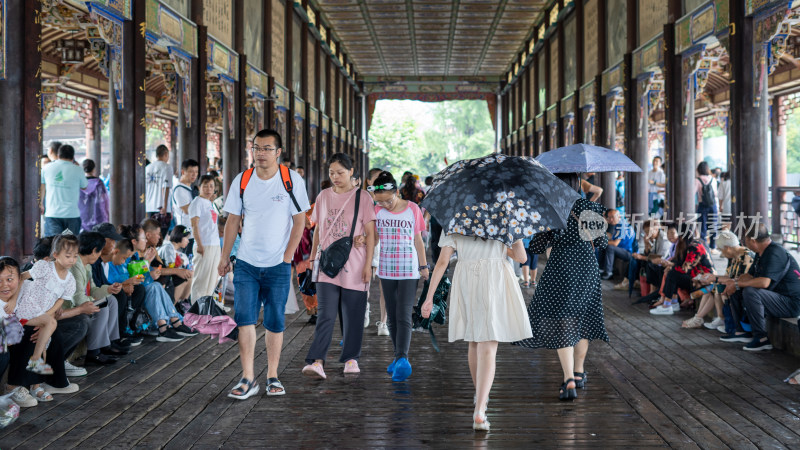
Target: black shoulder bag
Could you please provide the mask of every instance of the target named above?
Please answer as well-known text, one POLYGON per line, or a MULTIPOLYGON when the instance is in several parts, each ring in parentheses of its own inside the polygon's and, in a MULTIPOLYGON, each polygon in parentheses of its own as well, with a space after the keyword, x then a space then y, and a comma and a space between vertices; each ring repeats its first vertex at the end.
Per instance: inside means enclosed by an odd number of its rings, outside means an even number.
POLYGON ((334 279, 348 261, 353 242, 353 238, 359 211, 360 201, 360 192, 356 191, 354 215, 352 223, 350 235, 339 239, 334 242, 326 249, 321 251, 319 270, 327 276, 334 279))

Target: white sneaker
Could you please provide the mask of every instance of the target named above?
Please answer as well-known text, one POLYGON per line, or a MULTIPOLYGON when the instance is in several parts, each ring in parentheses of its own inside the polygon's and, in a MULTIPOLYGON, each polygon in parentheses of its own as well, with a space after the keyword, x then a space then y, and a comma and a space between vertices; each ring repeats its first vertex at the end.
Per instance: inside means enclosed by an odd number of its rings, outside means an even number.
POLYGON ((37 399, 30 395, 28 389, 20 386, 14 389, 11 393, 11 398, 15 403, 21 407, 33 407, 38 405, 37 399))
POLYGON ((370 313, 370 307, 369 303, 367 303, 367 307, 365 312, 364 323, 364 328, 368 328, 370 323, 370 317, 369 319, 370 313))
POLYGON ((676 301, 672 303, 671 307, 673 312, 679 312, 680 310, 680 302, 676 301))
POLYGON ((66 394, 78 392, 79 386, 74 383, 70 383, 67 387, 63 388, 58 388, 51 386, 46 383, 43 383, 42 386, 46 391, 52 394, 66 394))
POLYGON ((724 334, 726 334, 726 330, 724 325, 716 328, 717 330, 718 331, 724 334))
POLYGON ((655 315, 672 315, 674 314, 673 307, 671 306, 660 306, 650 310, 650 314, 655 315))
POLYGON ((716 329, 718 329, 721 325, 724 331, 724 319, 720 318, 721 317, 717 317, 710 322, 704 324, 704 327, 711 330, 716 329))
POLYGON ((628 279, 624 279, 619 283, 615 285, 614 284, 614 289, 617 290, 628 290, 629 286, 629 281, 628 279))
MULTIPOLYGON (((85 368, 76 366, 67 361, 64 362, 66 375, 69 377, 79 377, 87 375, 87 371, 85 368)), ((48 391, 51 392, 53 391, 48 391)))
POLYGON ((388 327, 385 322, 378 322, 376 323, 378 330, 377 335, 380 336, 389 336, 390 334, 388 328, 388 327))

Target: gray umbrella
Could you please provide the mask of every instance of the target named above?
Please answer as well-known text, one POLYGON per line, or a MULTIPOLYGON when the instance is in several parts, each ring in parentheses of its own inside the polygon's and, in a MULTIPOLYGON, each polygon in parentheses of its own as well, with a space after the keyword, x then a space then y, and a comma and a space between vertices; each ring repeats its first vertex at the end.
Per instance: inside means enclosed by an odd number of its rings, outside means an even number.
POLYGON ((481 158, 460 161, 451 165, 435 176, 433 183, 422 204, 442 226, 446 234, 457 234, 498 240, 509 246, 515 241, 528 238, 539 232, 566 227, 569 214, 574 203, 580 197, 578 193, 560 180, 533 158, 492 154, 481 158))

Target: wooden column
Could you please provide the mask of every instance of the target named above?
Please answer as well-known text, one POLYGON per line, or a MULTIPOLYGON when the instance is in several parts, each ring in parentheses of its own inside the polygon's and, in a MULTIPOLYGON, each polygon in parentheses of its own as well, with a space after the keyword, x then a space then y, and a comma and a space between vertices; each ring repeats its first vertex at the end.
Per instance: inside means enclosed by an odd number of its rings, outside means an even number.
POLYGON ((632 72, 633 64, 632 54, 638 44, 637 28, 638 16, 638 2, 634 0, 627 0, 627 52, 625 56, 625 96, 627 147, 629 151, 628 155, 643 171, 639 173, 626 173, 626 200, 627 211, 634 221, 649 216, 648 193, 649 188, 648 177, 649 141, 648 137, 649 115, 647 108, 647 102, 644 102, 644 120, 639 121, 639 109, 645 88, 636 79, 632 72))
POLYGON ((692 100, 688 106, 688 119, 684 125, 684 116, 685 86, 682 75, 682 57, 675 54, 674 40, 675 34, 674 24, 667 24, 664 34, 666 46, 665 64, 666 114, 666 125, 667 129, 665 147, 668 174, 668 214, 671 219, 676 220, 683 216, 686 220, 695 213, 695 175, 696 171, 694 150, 696 145, 695 138, 694 103, 692 100))
POLYGON ((191 20, 197 25, 198 41, 197 58, 192 61, 191 75, 192 79, 191 92, 192 97, 191 110, 191 127, 186 129, 186 141, 184 157, 197 160, 200 165, 200 174, 206 173, 208 165, 207 152, 207 136, 206 132, 207 118, 206 100, 207 90, 206 76, 207 66, 207 28, 203 23, 203 0, 191 0, 191 20))
POLYGON ((239 55, 238 68, 239 80, 234 83, 233 95, 234 99, 235 120, 233 130, 233 137, 228 136, 228 144, 227 155, 222 155, 223 161, 222 173, 223 179, 223 193, 227 196, 229 185, 233 179, 243 168, 243 155, 246 144, 245 107, 247 98, 246 91, 247 56, 244 47, 244 2, 235 4, 234 13, 234 49, 239 55))
MULTIPOLYGON (((607 145, 606 141, 608 134, 608 116, 607 105, 603 94, 602 77, 602 73, 608 65, 606 55, 607 13, 605 2, 599 2, 598 7, 598 67, 601 74, 598 74, 595 79, 598 95, 596 106, 597 140, 596 144, 601 145, 607 145)), ((615 174, 610 172, 596 174, 595 180, 600 180, 600 185, 603 189, 603 193, 600 199, 600 203, 610 209, 616 208, 615 174)))
MULTIPOLYGON (((145 216, 145 95, 145 39, 137 30, 138 24, 145 21, 145 0, 133 0, 133 20, 124 22, 122 26, 123 39, 122 54, 123 61, 122 78, 125 82, 122 87, 125 104, 123 109, 117 109, 110 119, 112 155, 112 164, 110 186, 110 214, 112 223, 119 225, 137 223, 145 216)), ((110 95, 109 109, 118 108, 113 94, 113 83, 109 83, 110 95)))
POLYGON ((3 163, 0 169, 0 184, 3 188, 0 194, 0 207, 5 212, 0 219, 0 254, 12 256, 18 259, 32 253, 32 248, 39 231, 39 207, 38 196, 40 181, 38 157, 41 152, 42 113, 39 107, 41 51, 39 47, 41 35, 40 2, 8 2, 6 12, 6 64, 5 79, 0 81, 0 110, 5 112, 0 118, 0 126, 4 130, 0 135, 0 152, 3 156, 3 163))
POLYGON ((294 90, 293 49, 294 44, 293 23, 293 18, 294 14, 293 1, 285 1, 284 42, 284 65, 285 85, 290 92, 288 109, 286 117, 286 134, 282 136, 283 144, 283 152, 282 159, 285 163, 290 160, 295 161, 296 156, 293 151, 294 107, 294 97, 297 93, 294 90))
MULTIPOLYGON (((760 215, 762 222, 766 221, 768 206, 767 162, 769 157, 766 152, 768 117, 767 77, 763 77, 763 83, 760 104, 754 105, 753 95, 756 86, 753 74, 754 29, 753 18, 745 18, 745 2, 731 2, 731 23, 737 32, 730 37, 731 73, 730 94, 731 102, 729 127, 730 131, 732 159, 734 166, 732 174, 732 211, 735 222, 740 213, 750 217, 760 215)), ((733 229, 737 226, 734 222, 733 229)))
POLYGON ((91 128, 92 139, 87 141, 87 157, 95 162, 97 170, 98 176, 102 169, 102 134, 102 119, 100 114, 98 101, 95 99, 90 100, 92 117, 91 128))
POLYGON ((772 100, 771 129, 771 150, 772 162, 771 170, 772 202, 772 235, 782 239, 781 226, 782 207, 781 202, 784 198, 784 194, 777 194, 776 188, 787 185, 787 158, 786 135, 786 127, 783 117, 784 115, 783 96, 775 96, 772 100))
POLYGON ((176 125, 176 139, 177 143, 175 152, 175 165, 173 168, 179 176, 180 172, 180 166, 190 152, 187 148, 187 129, 185 125, 185 112, 183 100, 183 81, 181 77, 177 77, 176 86, 176 99, 178 110, 178 115, 176 125))

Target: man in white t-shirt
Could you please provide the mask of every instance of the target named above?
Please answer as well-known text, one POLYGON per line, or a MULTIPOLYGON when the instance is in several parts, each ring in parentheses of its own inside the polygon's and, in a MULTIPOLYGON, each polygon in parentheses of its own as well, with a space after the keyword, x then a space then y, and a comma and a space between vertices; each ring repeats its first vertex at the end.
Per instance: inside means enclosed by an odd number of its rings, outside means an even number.
MULTIPOLYGON (((655 156, 652 162, 653 169, 648 172, 648 212, 653 210, 655 201, 662 202, 665 198, 666 177, 664 172, 661 167, 662 161, 661 156, 655 156)), ((657 216, 660 217, 663 213, 663 208, 659 206, 657 216)))
MULTIPOLYGON (((191 232, 191 219, 189 216, 189 206, 194 197, 193 191, 191 187, 198 177, 199 171, 199 163, 193 159, 185 159, 181 165, 181 175, 178 183, 174 185, 171 201, 172 208, 175 221, 175 225, 181 225, 185 226, 187 230, 191 232)), ((192 254, 193 244, 194 240, 190 233, 190 243, 184 250, 187 255, 192 254)))
POLYGON ((310 208, 304 181, 295 171, 288 171, 292 186, 291 193, 283 183, 279 162, 282 151, 282 138, 275 130, 262 130, 255 135, 251 151, 254 166, 243 194, 240 189, 243 172, 232 180, 223 210, 228 214, 218 272, 221 277, 231 271, 230 254, 241 224, 241 239, 234 271, 235 298, 234 305, 234 318, 239 328, 238 340, 243 377, 227 396, 242 400, 257 394, 259 389, 254 376, 255 327, 263 304, 263 325, 266 329, 266 345, 268 358, 266 395, 282 395, 286 392, 277 375, 284 330, 284 314, 291 282, 291 262, 305 227, 305 212, 310 208))
POLYGON ((159 145, 156 150, 156 156, 157 160, 146 166, 146 211, 149 216, 158 213, 166 216, 169 203, 169 196, 173 172, 172 168, 168 162, 169 158, 169 149, 164 145, 159 145))

